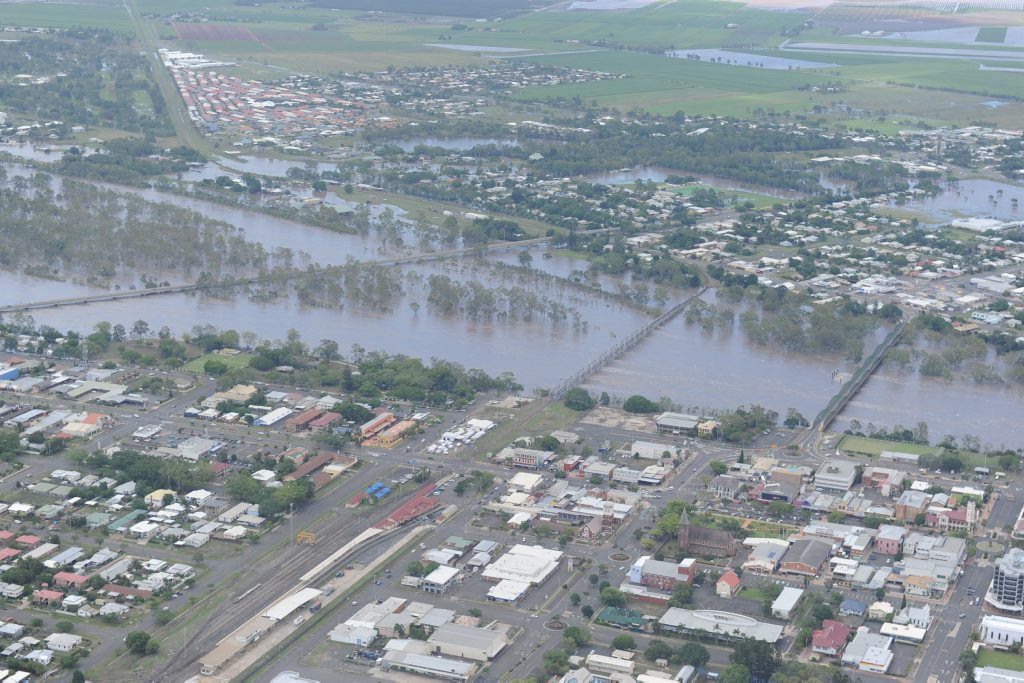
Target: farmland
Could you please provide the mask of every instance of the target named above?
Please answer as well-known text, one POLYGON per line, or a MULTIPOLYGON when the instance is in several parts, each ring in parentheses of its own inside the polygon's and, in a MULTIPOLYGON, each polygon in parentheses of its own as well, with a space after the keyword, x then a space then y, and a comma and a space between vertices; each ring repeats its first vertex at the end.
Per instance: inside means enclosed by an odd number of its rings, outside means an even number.
POLYGON ((27 2, 23 3, 7 3, 3 4, 2 23, 11 26, 34 27, 70 28, 87 26, 107 28, 114 31, 130 33, 132 29, 128 14, 120 3, 67 4, 54 2, 27 2))
MULTIPOLYGON (((563 106, 571 101, 623 111, 642 109, 660 115, 798 116, 888 133, 910 125, 933 126, 982 122, 1011 128, 1024 113, 1024 82, 1014 70, 1024 68, 1024 50, 1019 61, 972 58, 929 58, 928 50, 956 48, 1014 53, 1016 41, 1001 13, 950 18, 916 9, 833 5, 819 11, 776 11, 716 0, 661 2, 626 11, 526 11, 547 3, 530 0, 489 0, 462 10, 466 22, 446 18, 463 6, 452 1, 430 4, 435 19, 425 20, 401 12, 423 13, 422 3, 394 0, 366 4, 368 0, 323 0, 298 6, 272 4, 240 5, 224 0, 183 0, 172 8, 155 0, 135 0, 133 5, 159 46, 197 52, 238 64, 224 73, 269 80, 290 73, 378 72, 393 68, 475 64, 496 58, 485 51, 444 49, 443 45, 525 49, 530 53, 501 58, 527 59, 551 65, 600 70, 628 76, 622 79, 528 87, 515 91, 514 100, 563 106), (718 49, 751 55, 753 60, 775 57, 830 62, 837 66, 770 70, 705 59, 669 59, 661 51, 718 49), (860 45, 870 49, 911 48, 924 53, 902 56, 831 51, 829 45, 860 45), (877 29, 898 20, 907 31, 896 40, 877 29), (811 51, 793 51, 795 44, 822 46, 811 51)), ((10 5, 5 17, 18 23, 58 26, 99 23, 130 30, 127 12, 113 4, 52 13, 50 3, 10 5)))
POLYGON ((549 3, 541 1, 519 0, 475 0, 469 4, 455 0, 441 0, 424 4, 419 0, 314 0, 311 4, 316 7, 355 10, 367 10, 402 13, 428 14, 432 15, 470 18, 507 16, 513 13, 525 11, 535 7, 541 7, 549 3))

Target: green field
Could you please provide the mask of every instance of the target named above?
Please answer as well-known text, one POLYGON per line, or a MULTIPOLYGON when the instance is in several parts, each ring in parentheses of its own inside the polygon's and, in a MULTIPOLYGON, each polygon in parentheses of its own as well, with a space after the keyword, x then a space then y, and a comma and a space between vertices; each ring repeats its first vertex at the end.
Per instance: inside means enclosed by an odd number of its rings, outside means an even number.
POLYGON ((982 648, 978 652, 978 667, 989 666, 1006 669, 1014 671, 1024 671, 1024 656, 1016 655, 1011 653, 982 648))
POLYGON ((132 32, 132 27, 128 14, 120 3, 111 2, 108 6, 100 2, 88 4, 81 4, 50 2, 27 2, 23 3, 3 4, 3 9, 0 13, 0 23, 13 26, 34 27, 68 28, 89 26, 109 29, 115 31, 128 33, 132 32))
POLYGON ((787 201, 774 196, 739 190, 725 189, 703 184, 694 184, 681 187, 668 187, 671 191, 689 197, 699 188, 713 188, 727 206, 738 203, 751 202, 757 208, 768 208, 777 203, 787 201))
POLYGON ((975 41, 978 42, 1003 43, 1005 40, 1007 31, 1007 27, 981 27, 978 31, 975 41))
MULTIPOLYGON (((444 219, 443 211, 448 210, 460 215, 465 209, 457 205, 434 201, 405 194, 392 193, 381 191, 355 190, 350 194, 337 193, 338 197, 350 202, 397 206, 407 212, 406 219, 421 220, 438 226, 444 219)), ((515 221, 529 237, 543 237, 551 228, 558 234, 565 234, 568 230, 541 221, 517 216, 507 216, 491 212, 496 217, 515 221)), ((459 225, 469 224, 468 219, 459 218, 459 225)))
MULTIPOLYGON (((995 109, 985 103, 995 98, 1024 98, 1024 82, 1019 73, 979 70, 978 60, 903 58, 882 55, 784 52, 777 49, 787 35, 801 29, 796 40, 876 44, 880 41, 836 31, 831 26, 801 27, 811 14, 760 10, 721 0, 666 0, 632 11, 549 11, 504 16, 503 21, 428 22, 409 14, 369 14, 358 10, 266 3, 245 7, 228 0, 184 0, 170 8, 156 0, 134 0, 140 12, 156 15, 149 25, 164 46, 204 53, 239 63, 238 74, 272 79, 285 70, 308 72, 361 72, 397 68, 481 63, 492 59, 485 54, 430 47, 428 43, 525 48, 540 55, 528 58, 550 64, 627 75, 625 79, 515 90, 513 95, 519 100, 560 102, 579 97, 586 102, 623 111, 642 109, 657 114, 756 116, 779 114, 816 116, 822 121, 890 133, 919 124, 933 126, 984 121, 999 126, 1014 126, 1024 114, 1024 105, 1014 101, 995 109), (632 48, 677 49, 718 47, 774 56, 832 62, 840 66, 796 71, 759 69, 638 53, 632 48), (200 11, 212 38, 174 40, 174 27, 165 22, 171 11, 200 11), (864 115, 829 111, 838 102, 855 102, 864 115), (812 92, 811 87, 840 83, 844 89, 838 93, 812 92), (216 39, 216 27, 235 30, 234 39, 216 39), (252 39, 237 39, 239 28, 251 32, 252 39), (929 88, 944 90, 940 105, 929 88)), ((856 21, 914 15, 916 10, 864 12, 847 8, 856 21)), ((998 38, 999 26, 980 30, 979 37, 998 38)), ((1003 46, 979 43, 977 49, 996 49, 1003 46)), ((763 198, 749 198, 763 206, 763 198)), ((492 6, 509 6, 504 0, 492 6)))
POLYGON ((208 353, 191 361, 184 366, 184 370, 197 373, 205 373, 204 365, 207 360, 218 360, 222 361, 227 365, 229 369, 238 369, 248 367, 249 360, 254 357, 252 354, 242 353, 234 355, 222 355, 214 353, 208 353))
POLYGON ((546 64, 624 74, 627 78, 586 83, 527 88, 514 92, 518 99, 533 99, 560 98, 566 100, 579 96, 586 101, 596 101, 598 105, 626 110, 640 108, 659 114, 670 115, 682 110, 688 114, 716 114, 742 116, 755 110, 800 111, 810 109, 814 98, 810 92, 798 90, 811 86, 823 86, 830 78, 816 73, 758 69, 618 51, 603 51, 528 58, 546 64))
POLYGON ((768 595, 760 588, 752 586, 742 586, 737 596, 740 597, 762 602, 769 599, 768 595))
POLYGON ((936 447, 903 442, 898 442, 846 435, 842 438, 837 447, 845 453, 853 455, 866 455, 874 458, 879 456, 882 451, 891 451, 922 455, 940 455, 945 451, 940 447, 936 447))
POLYGON ((668 1, 626 12, 582 12, 545 12, 529 14, 503 23, 502 30, 553 40, 601 41, 628 46, 653 46, 671 48, 735 46, 758 47, 778 46, 783 40, 782 30, 796 28, 812 16, 803 12, 774 12, 748 8, 740 3, 702 0, 668 1), (736 28, 726 28, 726 24, 733 24, 736 28))

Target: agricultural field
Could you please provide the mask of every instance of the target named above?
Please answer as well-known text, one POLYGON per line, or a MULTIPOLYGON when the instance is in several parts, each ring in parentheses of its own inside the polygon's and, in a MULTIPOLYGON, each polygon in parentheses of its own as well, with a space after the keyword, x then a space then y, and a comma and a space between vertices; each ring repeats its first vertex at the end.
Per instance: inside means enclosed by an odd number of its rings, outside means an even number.
MULTIPOLYGON (((630 75, 620 80, 530 88, 517 92, 517 100, 559 103, 578 98, 589 104, 623 110, 639 108, 664 116, 677 113, 743 116, 790 113, 882 132, 916 124, 931 126, 982 121, 1009 126, 1024 113, 1014 99, 1024 99, 1024 82, 1015 71, 980 70, 978 61, 828 52, 797 52, 781 49, 787 41, 919 45, 917 41, 889 41, 860 33, 897 18, 910 22, 907 28, 935 36, 956 22, 914 9, 832 6, 819 12, 767 10, 719 0, 657 1, 638 9, 619 11, 566 11, 562 8, 522 13, 538 3, 527 0, 492 0, 473 4, 473 13, 464 22, 443 19, 458 5, 451 0, 430 6, 437 19, 423 19, 424 5, 406 0, 320 0, 297 7, 285 5, 240 6, 226 0, 176 2, 173 10, 194 13, 182 18, 158 0, 135 0, 139 11, 150 17, 163 45, 237 62, 239 72, 269 79, 289 71, 321 73, 379 71, 392 67, 476 64, 500 56, 486 48, 529 50, 524 57, 552 64, 630 75), (660 50, 723 48, 760 58, 773 57, 834 63, 828 67, 773 70, 661 56, 660 50), (828 94, 811 90, 839 82, 844 92, 828 94), (946 91, 939 107, 928 87, 946 91), (447 49, 431 45, 476 47, 480 50, 447 49), (385 13, 366 14, 369 4, 385 13)), ((970 48, 1013 49, 995 40, 1007 32, 988 19, 972 31, 970 48)), ((997 63, 1004 67, 1024 68, 1024 52, 1021 62, 997 63)))
POLYGON ((551 0, 474 0, 470 4, 459 0, 436 0, 426 4, 419 0, 312 0, 311 5, 317 7, 353 10, 366 10, 423 15, 478 18, 506 17, 513 14, 543 7, 552 4, 551 0))
POLYGON ((588 101, 595 100, 599 106, 612 107, 626 110, 641 107, 651 112, 668 115, 681 111, 691 114, 713 113, 742 116, 757 108, 799 111, 812 108, 810 93, 799 89, 825 85, 829 78, 810 72, 775 71, 616 51, 595 52, 528 58, 543 63, 574 68, 592 69, 630 75, 625 79, 547 87, 527 88, 517 92, 516 97, 523 100, 551 98, 569 100, 576 96, 588 101))
POLYGON ((111 0, 98 0, 89 4, 81 4, 43 1, 33 2, 4 3, 0 19, 0 25, 8 26, 53 28, 100 27, 119 32, 130 33, 132 29, 131 21, 122 3, 111 0))

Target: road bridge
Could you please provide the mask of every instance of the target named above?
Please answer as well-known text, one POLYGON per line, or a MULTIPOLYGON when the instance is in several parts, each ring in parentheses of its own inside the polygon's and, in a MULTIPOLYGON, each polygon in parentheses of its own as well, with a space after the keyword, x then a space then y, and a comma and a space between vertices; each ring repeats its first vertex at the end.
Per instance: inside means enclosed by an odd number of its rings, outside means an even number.
MULTIPOLYGON (((111 292, 24 303, 0 305, 0 314, 11 313, 112 301, 207 290, 222 290, 237 287, 264 284, 273 282, 278 283, 301 278, 337 274, 343 271, 346 265, 336 265, 310 270, 297 268, 244 278, 234 278, 212 282, 194 283, 111 292)), ((549 236, 515 242, 503 242, 386 259, 360 261, 359 263, 378 265, 400 265, 441 260, 454 257, 501 251, 514 251, 524 248, 546 246, 551 240, 549 236)))
POLYGON ((849 380, 843 384, 839 390, 817 416, 811 425, 809 431, 817 430, 819 432, 826 430, 834 419, 848 404, 881 365, 885 355, 899 340, 907 327, 908 321, 900 321, 886 336, 867 359, 863 361, 861 365, 849 380))
POLYGON ((668 309, 586 366, 558 385, 551 393, 551 397, 556 400, 563 398, 568 390, 578 385, 644 341, 649 335, 682 312, 690 303, 705 293, 709 287, 703 286, 697 293, 668 309))

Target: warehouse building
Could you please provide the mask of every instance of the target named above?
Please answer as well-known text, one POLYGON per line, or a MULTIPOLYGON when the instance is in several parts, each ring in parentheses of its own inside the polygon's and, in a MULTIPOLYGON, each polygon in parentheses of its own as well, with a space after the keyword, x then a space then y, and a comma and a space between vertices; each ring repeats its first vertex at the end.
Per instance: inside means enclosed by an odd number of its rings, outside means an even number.
POLYGON ((433 653, 443 655, 483 662, 496 657, 508 644, 508 640, 505 634, 499 631, 460 625, 453 623, 447 623, 438 627, 427 641, 433 653))

